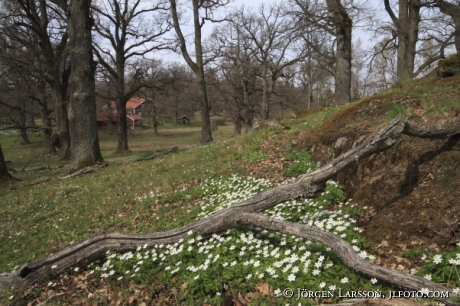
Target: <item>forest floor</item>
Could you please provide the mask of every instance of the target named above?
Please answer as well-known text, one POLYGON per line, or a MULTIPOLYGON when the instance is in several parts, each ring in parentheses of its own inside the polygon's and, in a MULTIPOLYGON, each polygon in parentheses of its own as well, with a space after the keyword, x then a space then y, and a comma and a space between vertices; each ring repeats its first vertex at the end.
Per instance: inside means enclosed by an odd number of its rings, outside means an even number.
MULTIPOLYGON (((19 147, 13 134, 0 136, 5 157, 18 172, 14 175, 24 181, 0 185, 0 243, 2 250, 0 257, 0 272, 7 272, 27 262, 34 262, 96 232, 154 232, 173 228, 194 221, 186 211, 200 203, 204 195, 194 189, 209 177, 235 175, 248 176, 263 179, 276 185, 291 177, 286 171, 293 164, 285 159, 288 153, 308 151, 316 164, 324 164, 377 131, 399 114, 420 125, 432 125, 460 119, 460 77, 443 79, 424 79, 340 108, 326 108, 297 112, 276 120, 291 129, 264 128, 240 137, 232 136, 232 126, 218 127, 216 144, 198 147, 198 127, 165 127, 156 138, 150 135, 151 131, 133 131, 130 136, 131 153, 113 153, 116 135, 104 131, 101 137, 101 146, 109 166, 91 174, 66 180, 57 180, 56 177, 65 175, 68 164, 54 161, 55 156, 40 156, 40 135, 32 136, 33 143, 29 148, 19 147), (178 145, 179 153, 160 160, 132 163, 137 158, 156 154, 178 145), (169 195, 150 201, 138 201, 142 197, 153 197, 160 194, 169 195), (26 185, 44 178, 51 178, 47 182, 34 186, 26 185), (182 195, 181 190, 193 190, 182 195), (49 169, 36 170, 44 166, 49 169)), ((366 241, 364 251, 376 255, 375 263, 407 273, 418 271, 426 262, 426 256, 440 253, 456 247, 460 240, 460 139, 458 135, 449 139, 427 140, 405 136, 390 150, 370 156, 338 174, 335 180, 345 187, 346 196, 364 211, 355 219, 366 241)), ((0 296, 1 305, 189 305, 177 298, 185 286, 155 281, 156 273, 147 280, 135 282, 104 281, 85 266, 58 278, 40 282, 26 288, 14 288, 0 296)), ((237 292, 226 296, 223 291, 222 304, 227 305, 245 305, 251 298, 236 298, 237 292)), ((265 295, 273 295, 273 289, 261 289, 259 282, 252 290, 265 295)), ((211 302, 197 299, 192 302, 197 305, 215 305, 211 302)), ((262 300, 265 305, 279 305, 276 299, 262 300)), ((329 210, 338 209, 332 205, 329 210)))

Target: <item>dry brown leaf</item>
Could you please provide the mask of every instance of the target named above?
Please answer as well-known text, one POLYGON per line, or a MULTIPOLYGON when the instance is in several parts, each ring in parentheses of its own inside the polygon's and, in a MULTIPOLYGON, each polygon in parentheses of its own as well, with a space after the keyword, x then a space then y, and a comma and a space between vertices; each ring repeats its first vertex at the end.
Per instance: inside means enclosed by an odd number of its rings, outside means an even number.
POLYGON ((255 289, 261 293, 261 294, 265 296, 269 296, 273 295, 273 289, 267 282, 263 282, 255 285, 255 289))
POLYGON ((119 291, 114 291, 114 292, 111 298, 111 301, 110 305, 113 306, 119 306, 121 303, 122 298, 121 296, 121 292, 119 291))
POLYGON ((241 292, 238 292, 238 299, 241 303, 245 304, 249 304, 250 303, 250 299, 246 299, 247 296, 246 294, 246 297, 243 297, 241 294, 241 292))
POLYGON ((132 296, 128 298, 127 303, 130 305, 134 303, 136 299, 134 296, 132 296))

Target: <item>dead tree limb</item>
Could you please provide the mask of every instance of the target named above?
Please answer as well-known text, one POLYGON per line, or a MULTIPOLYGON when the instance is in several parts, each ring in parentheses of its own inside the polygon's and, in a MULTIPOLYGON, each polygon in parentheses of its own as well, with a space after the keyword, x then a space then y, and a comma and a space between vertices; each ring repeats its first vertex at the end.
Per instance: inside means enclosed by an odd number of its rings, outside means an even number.
POLYGON ((179 149, 177 148, 179 147, 175 146, 174 147, 167 151, 163 153, 151 156, 145 158, 141 158, 137 159, 134 161, 135 163, 138 162, 152 160, 157 158, 161 158, 173 153, 177 153, 179 149))
POLYGON ((447 288, 419 277, 398 272, 375 265, 362 260, 346 242, 332 234, 300 224, 292 223, 267 217, 259 214, 255 214, 285 201, 299 197, 314 198, 320 191, 324 190, 325 182, 334 176, 346 167, 368 156, 388 149, 397 143, 403 133, 419 137, 445 137, 455 134, 460 134, 460 121, 439 126, 422 128, 407 123, 405 118, 398 116, 376 134, 370 136, 361 144, 341 155, 317 170, 300 176, 296 181, 290 184, 278 186, 263 192, 228 208, 224 209, 196 222, 169 231, 146 234, 126 234, 112 233, 96 235, 76 243, 56 253, 37 263, 25 264, 16 271, 0 274, 0 290, 12 285, 19 285, 30 284, 45 276, 55 276, 60 274, 70 267, 83 265, 104 256, 108 250, 117 252, 134 250, 138 247, 146 244, 150 247, 160 244, 170 244, 187 237, 187 233, 191 230, 203 236, 224 231, 232 227, 244 225, 249 226, 256 226, 265 229, 309 239, 325 244, 335 250, 345 263, 354 269, 367 275, 372 276, 403 288, 418 290, 425 288, 432 290, 449 291, 453 297, 454 293, 447 288))
POLYGON ((85 168, 74 173, 63 177, 59 177, 60 180, 65 179, 77 176, 88 173, 92 172, 96 169, 92 168, 88 167, 89 168, 85 168))

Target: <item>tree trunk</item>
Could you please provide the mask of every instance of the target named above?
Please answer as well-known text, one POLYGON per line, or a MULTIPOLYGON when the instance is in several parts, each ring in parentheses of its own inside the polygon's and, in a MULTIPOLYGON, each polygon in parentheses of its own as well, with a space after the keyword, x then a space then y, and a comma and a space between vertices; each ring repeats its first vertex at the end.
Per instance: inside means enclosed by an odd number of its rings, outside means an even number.
POLYGON ((32 101, 27 101, 26 104, 26 109, 27 111, 25 121, 25 126, 30 127, 34 127, 36 126, 35 121, 33 110, 33 105, 32 101))
POLYGON ((196 63, 194 71, 195 74, 199 92, 200 105, 201 111, 201 143, 205 144, 213 141, 211 131, 210 109, 208 101, 207 91, 205 78, 202 46, 201 29, 199 14, 198 0, 193 0, 194 27, 195 29, 195 51, 196 63))
POLYGON ((384 0, 385 8, 387 12, 390 16, 396 28, 397 32, 398 47, 397 52, 397 82, 402 83, 412 79, 414 76, 414 66, 416 51, 416 44, 418 40, 419 25, 420 19, 420 9, 421 5, 420 0, 399 0, 399 8, 398 17, 396 17, 389 4, 389 0, 384 0))
POLYGON ((98 163, 102 163, 103 159, 100 152, 96 119, 95 90, 95 81, 94 77, 95 69, 95 63, 93 62, 91 28, 94 22, 90 15, 90 8, 91 0, 83 0, 81 1, 71 1, 69 8, 70 16, 68 21, 69 25, 71 75, 72 91, 70 97, 69 118, 71 142, 71 173, 77 170, 98 163))
POLYGON ((26 111, 23 111, 19 112, 19 119, 18 117, 19 128, 21 140, 20 145, 23 145, 30 144, 27 133, 27 112, 29 109, 27 101, 22 101, 22 108, 26 111))
MULTIPOLYGON (((123 50, 116 50, 116 59, 117 81, 117 86, 116 90, 117 94, 116 101, 117 110, 118 132, 118 141, 117 152, 128 151, 128 136, 127 115, 125 93, 125 63, 124 54, 123 50)), ((124 44, 121 45, 124 46, 124 44)))
POLYGON ((0 181, 3 181, 11 179, 12 177, 7 168, 2 149, 0 144, 0 181))
POLYGON ((20 128, 20 134, 21 140, 20 145, 25 145, 30 144, 30 142, 28 138, 27 131, 27 129, 25 128, 20 128))
POLYGON ((239 113, 236 116, 235 120, 234 118, 234 133, 237 135, 241 135, 242 127, 242 119, 239 113))
POLYGON ((127 120, 126 103, 123 101, 118 100, 117 105, 117 110, 118 132, 118 142, 117 151, 119 152, 128 151, 128 147, 127 120))
POLYGON ((269 118, 270 105, 269 104, 268 86, 267 73, 267 68, 265 63, 262 68, 261 74, 262 76, 262 96, 261 109, 260 118, 263 120, 268 120, 269 118))
POLYGON ((56 77, 60 77, 55 75, 54 78, 54 83, 52 86, 53 96, 54 96, 57 131, 53 137, 55 140, 53 141, 55 145, 58 150, 58 160, 70 159, 70 143, 69 126, 69 122, 67 108, 67 103, 64 99, 60 82, 56 81, 56 77))
POLYGON ((41 110, 40 110, 42 122, 43 126, 42 127, 44 135, 44 154, 50 154, 55 152, 55 148, 52 146, 51 139, 52 132, 51 125, 51 120, 49 116, 49 111, 47 107, 46 101, 41 104, 41 110))
POLYGON ((336 46, 335 86, 335 105, 338 106, 351 102, 351 83, 352 37, 352 21, 345 9, 339 0, 326 0, 328 10, 332 17, 333 22, 335 26, 336 46))

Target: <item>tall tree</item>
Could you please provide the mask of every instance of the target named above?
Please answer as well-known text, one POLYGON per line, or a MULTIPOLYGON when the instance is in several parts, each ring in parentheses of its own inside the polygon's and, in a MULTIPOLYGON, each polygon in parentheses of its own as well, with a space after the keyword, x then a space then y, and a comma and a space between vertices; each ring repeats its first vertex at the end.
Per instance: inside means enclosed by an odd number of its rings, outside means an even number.
POLYGON ((336 106, 349 103, 351 99, 351 89, 352 67, 352 20, 340 0, 326 0, 327 7, 335 28, 336 46, 336 53, 335 55, 336 61, 334 73, 335 77, 335 102, 336 106))
POLYGON ((420 17, 420 9, 422 5, 420 0, 398 0, 398 16, 394 13, 389 0, 384 0, 385 9, 390 17, 396 29, 396 34, 398 43, 397 52, 397 81, 400 83, 412 79, 414 75, 414 65, 416 53, 416 45, 418 40, 420 17))
POLYGON ((201 143, 207 143, 212 141, 210 114, 210 110, 206 86, 204 67, 208 61, 205 61, 203 56, 202 35, 202 28, 206 21, 213 21, 213 11, 218 8, 226 5, 229 2, 226 0, 218 1, 210 0, 191 0, 193 8, 192 10, 193 18, 195 62, 190 55, 187 46, 187 42, 180 24, 179 13, 176 0, 170 0, 171 10, 174 27, 179 43, 182 56, 194 73, 199 93, 201 117, 201 143), (199 14, 203 11, 203 15, 199 14))
MULTIPOLYGON (((362 11, 362 8, 358 7, 347 8, 340 0, 326 0, 323 2, 316 0, 291 0, 291 2, 297 10, 289 11, 302 21, 301 25, 301 30, 309 32, 314 31, 318 31, 327 37, 334 38, 334 43, 330 43, 335 46, 335 50, 322 55, 330 64, 330 72, 334 75, 335 83, 335 105, 341 105, 350 102, 351 97, 352 59, 352 35, 353 19, 351 13, 356 16, 358 11, 362 11)), ((324 44, 323 42, 320 46, 316 47, 317 51, 325 48, 321 48, 324 44)), ((307 44, 309 39, 306 37, 307 44)), ((315 52, 318 54, 322 52, 315 52)))
POLYGON ((301 61, 305 58, 305 50, 298 45, 301 37, 296 22, 288 16, 284 15, 284 7, 280 5, 275 4, 267 6, 261 5, 259 9, 259 16, 249 13, 245 13, 243 8, 234 19, 238 21, 241 25, 244 35, 248 35, 252 40, 252 48, 256 59, 260 65, 259 75, 262 81, 262 90, 261 119, 268 119, 270 116, 270 100, 275 88, 276 81, 283 75, 285 69, 301 61))
POLYGON ((220 60, 216 65, 224 79, 217 84, 217 88, 224 100, 233 120, 236 134, 241 134, 241 130, 244 125, 247 132, 252 128, 255 116, 259 113, 258 94, 257 81, 259 73, 259 64, 256 60, 252 40, 250 36, 244 35, 244 31, 237 19, 230 23, 215 28, 213 33, 209 42, 213 47, 213 52, 220 55, 220 60))
POLYGON ((103 159, 100 151, 96 119, 95 88, 95 77, 96 64, 93 59, 93 51, 91 30, 94 25, 94 20, 91 16, 90 10, 91 6, 91 0, 70 0, 69 4, 67 0, 50 0, 57 4, 66 12, 68 27, 71 72, 70 85, 69 123, 70 127, 71 143, 71 172, 98 163, 102 163, 103 159))
POLYGON ((135 71, 127 87, 126 76, 126 67, 129 61, 136 57, 141 57, 154 50, 166 48, 166 44, 158 39, 165 33, 170 30, 170 26, 165 21, 166 1, 160 0, 151 6, 140 0, 131 1, 125 0, 102 0, 92 8, 98 14, 95 30, 103 39, 95 44, 95 53, 100 63, 108 72, 115 88, 115 97, 109 97, 114 100, 117 107, 118 137, 117 151, 123 151, 128 150, 127 118, 126 103, 145 83, 142 79, 143 70, 138 66, 133 67, 135 71), (152 22, 146 22, 144 18, 147 15, 152 16, 152 22), (107 40, 111 48, 107 48, 104 44, 107 40))
POLYGON ((52 3, 58 1, 35 0, 3 0, 4 7, 7 12, 2 21, 2 34, 32 53, 37 60, 30 61, 30 57, 21 57, 7 56, 8 60, 14 61, 24 68, 38 73, 50 86, 54 96, 57 125, 56 137, 59 151, 59 159, 66 159, 70 157, 70 147, 69 126, 67 110, 67 92, 70 69, 67 57, 66 47, 68 40, 67 26, 63 12, 52 3))

